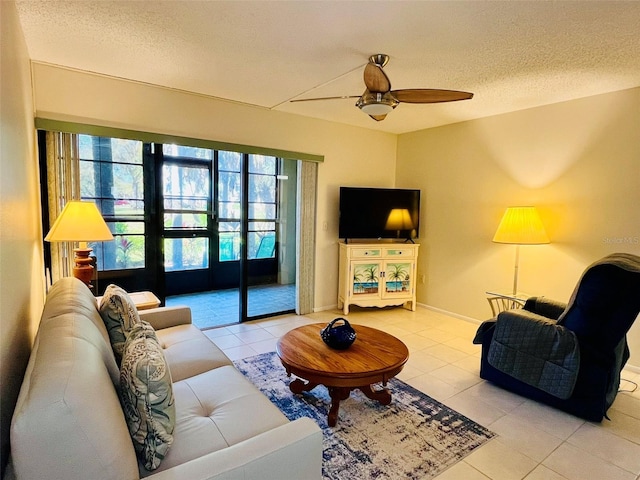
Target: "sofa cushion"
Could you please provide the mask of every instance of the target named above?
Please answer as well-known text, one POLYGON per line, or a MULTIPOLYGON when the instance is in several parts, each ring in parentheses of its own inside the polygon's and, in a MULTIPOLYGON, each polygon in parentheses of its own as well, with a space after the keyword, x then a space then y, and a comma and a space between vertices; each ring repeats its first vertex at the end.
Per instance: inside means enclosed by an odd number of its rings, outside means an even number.
POLYGON ((99 310, 106 327, 118 366, 121 363, 124 345, 128 334, 135 324, 140 323, 140 318, 135 305, 125 290, 111 283, 106 289, 100 303, 99 310))
MULTIPOLYGON (((223 366, 173 384, 176 403, 176 427, 174 433, 174 443, 157 471, 164 470, 202 456, 231 446, 277 427, 288 423, 287 418, 251 383, 237 370, 232 366, 223 366)), ((145 471, 141 471, 141 476, 145 475, 145 471)))
POLYGON ((176 382, 225 365, 233 365, 228 357, 200 330, 192 324, 186 324, 167 328, 156 331, 160 344, 164 350, 165 357, 170 368, 173 381, 176 382))
POLYGON ((146 469, 155 470, 160 464, 173 442, 173 432, 175 425, 175 406, 170 372, 153 328, 146 321, 133 325, 124 347, 120 378, 121 388, 120 394, 125 416, 134 446, 146 469))

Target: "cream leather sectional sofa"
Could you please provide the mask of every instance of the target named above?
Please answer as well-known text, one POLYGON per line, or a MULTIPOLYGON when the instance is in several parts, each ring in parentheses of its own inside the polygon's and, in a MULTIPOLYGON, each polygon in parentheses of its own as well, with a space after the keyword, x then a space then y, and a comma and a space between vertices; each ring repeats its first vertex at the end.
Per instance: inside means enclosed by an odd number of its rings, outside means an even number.
POLYGON ((322 432, 312 419, 303 418, 291 422, 237 370, 223 352, 192 324, 190 311, 187 307, 159 308, 138 313, 154 327, 172 376, 176 415, 173 445, 157 470, 150 472, 139 465, 118 396, 119 372, 104 324, 90 290, 76 278, 65 278, 55 283, 48 295, 40 325, 16 407, 11 428, 11 452, 17 480, 40 479, 107 479, 122 480, 146 477, 156 479, 321 479, 322 447, 322 432))

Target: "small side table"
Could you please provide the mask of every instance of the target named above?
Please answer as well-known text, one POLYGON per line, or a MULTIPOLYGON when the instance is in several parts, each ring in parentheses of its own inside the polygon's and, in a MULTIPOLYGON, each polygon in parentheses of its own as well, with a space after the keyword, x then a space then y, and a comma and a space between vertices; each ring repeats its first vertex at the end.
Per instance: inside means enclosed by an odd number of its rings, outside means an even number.
MULTIPOLYGON (((148 291, 142 291, 138 292, 128 292, 129 296, 138 310, 143 310, 155 308, 160 305, 160 301, 152 292, 148 291)), ((102 296, 95 298, 99 306, 102 296)))
POLYGON ((503 292, 494 290, 485 292, 492 311, 493 317, 495 317, 501 312, 506 310, 522 308, 530 295, 522 292, 517 292, 516 294, 503 292))

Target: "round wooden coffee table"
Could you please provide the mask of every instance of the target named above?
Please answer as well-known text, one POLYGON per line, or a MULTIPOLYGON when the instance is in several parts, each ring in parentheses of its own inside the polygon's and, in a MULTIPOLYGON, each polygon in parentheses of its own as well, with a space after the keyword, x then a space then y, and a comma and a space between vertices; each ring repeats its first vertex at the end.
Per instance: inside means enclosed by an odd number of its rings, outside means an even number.
POLYGON ((335 350, 327 346, 320 337, 320 331, 325 325, 320 323, 307 325, 291 330, 279 339, 276 349, 288 376, 294 375, 298 377, 290 383, 290 390, 297 394, 310 390, 319 385, 327 386, 332 401, 328 416, 328 426, 336 426, 340 401, 348 398, 352 390, 359 389, 369 398, 379 401, 382 405, 388 405, 391 401, 391 392, 386 387, 387 381, 399 373, 408 359, 408 349, 403 342, 391 335, 376 329, 359 325, 353 325, 357 335, 356 341, 346 350, 335 350), (373 389, 371 384, 382 383, 382 388, 378 390, 373 389))

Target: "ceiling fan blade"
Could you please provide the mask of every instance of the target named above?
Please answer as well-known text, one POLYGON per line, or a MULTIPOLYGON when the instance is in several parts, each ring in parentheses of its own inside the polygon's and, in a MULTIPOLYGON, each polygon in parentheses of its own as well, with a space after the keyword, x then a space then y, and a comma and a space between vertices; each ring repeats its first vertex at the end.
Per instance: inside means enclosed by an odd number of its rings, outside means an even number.
POLYGON ((388 114, 385 114, 381 115, 369 115, 371 118, 377 121, 381 121, 385 119, 387 115, 388 114))
POLYGON ((391 93, 399 102, 408 103, 414 103, 418 104, 433 103, 449 102, 470 99, 473 97, 473 93, 452 90, 430 89, 402 89, 392 91, 391 93))
POLYGON ((347 99, 358 98, 360 98, 360 95, 355 95, 351 96, 342 96, 324 97, 314 98, 298 99, 290 100, 291 103, 296 102, 316 101, 323 100, 347 99))
POLYGON ((391 88, 390 81, 380 66, 370 62, 366 66, 364 72, 364 82, 368 90, 373 93, 387 93, 391 88))

